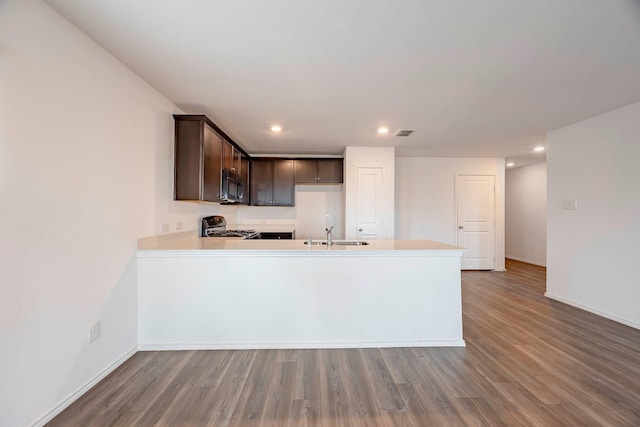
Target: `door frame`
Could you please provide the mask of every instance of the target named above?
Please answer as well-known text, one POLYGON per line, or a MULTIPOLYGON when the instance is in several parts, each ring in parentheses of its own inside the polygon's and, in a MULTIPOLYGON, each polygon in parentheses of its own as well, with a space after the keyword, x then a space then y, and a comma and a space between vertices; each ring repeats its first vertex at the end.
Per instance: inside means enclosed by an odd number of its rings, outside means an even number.
POLYGON ((498 210, 498 196, 497 198, 498 176, 496 173, 488 172, 480 172, 476 173, 468 172, 456 172, 454 178, 454 213, 453 236, 453 241, 457 247, 458 241, 458 191, 458 178, 462 176, 492 176, 494 179, 494 204, 493 208, 494 212, 494 229, 493 236, 494 242, 493 265, 493 269, 488 271, 505 271, 499 268, 500 264, 497 257, 499 251, 498 240, 498 218, 497 214, 498 210))

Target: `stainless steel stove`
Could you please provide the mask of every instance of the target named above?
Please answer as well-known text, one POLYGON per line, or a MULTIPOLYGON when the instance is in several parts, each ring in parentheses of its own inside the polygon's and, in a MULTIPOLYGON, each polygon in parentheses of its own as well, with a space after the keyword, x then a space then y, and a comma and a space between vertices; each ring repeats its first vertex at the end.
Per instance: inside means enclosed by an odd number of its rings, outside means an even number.
POLYGON ((201 237, 239 237, 245 239, 260 239, 260 233, 255 230, 227 230, 226 226, 227 224, 225 219, 223 216, 215 215, 214 216, 204 217, 202 220, 201 237))

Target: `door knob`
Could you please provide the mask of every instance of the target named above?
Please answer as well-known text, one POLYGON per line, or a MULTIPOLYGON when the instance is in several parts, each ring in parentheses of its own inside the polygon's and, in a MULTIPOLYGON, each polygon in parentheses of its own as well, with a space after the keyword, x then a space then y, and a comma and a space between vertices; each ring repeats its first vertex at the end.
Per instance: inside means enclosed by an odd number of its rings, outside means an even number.
POLYGON ((461 225, 457 227, 460 229, 461 229, 465 228, 461 225))
POLYGON ((358 231, 361 232, 364 230, 361 228, 359 228, 358 231))

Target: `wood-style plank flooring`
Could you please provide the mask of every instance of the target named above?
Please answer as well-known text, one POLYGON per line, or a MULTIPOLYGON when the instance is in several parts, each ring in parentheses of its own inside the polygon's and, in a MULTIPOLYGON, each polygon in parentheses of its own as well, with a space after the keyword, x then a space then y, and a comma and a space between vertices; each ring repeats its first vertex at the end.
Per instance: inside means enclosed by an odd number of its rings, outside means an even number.
POLYGON ((543 297, 545 286, 545 269, 513 261, 508 261, 508 272, 463 272, 463 300, 465 348, 408 348, 384 349, 139 352, 54 419, 50 426, 397 426, 640 426, 640 331, 616 323, 543 297))

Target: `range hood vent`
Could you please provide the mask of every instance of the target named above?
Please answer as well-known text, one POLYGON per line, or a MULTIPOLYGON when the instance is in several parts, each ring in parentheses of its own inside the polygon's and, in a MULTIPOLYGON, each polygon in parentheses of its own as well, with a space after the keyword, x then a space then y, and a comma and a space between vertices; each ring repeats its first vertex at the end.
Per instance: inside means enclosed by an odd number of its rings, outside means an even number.
POLYGON ((399 136, 403 137, 410 136, 416 130, 404 129, 400 129, 394 133, 394 136, 399 136))

